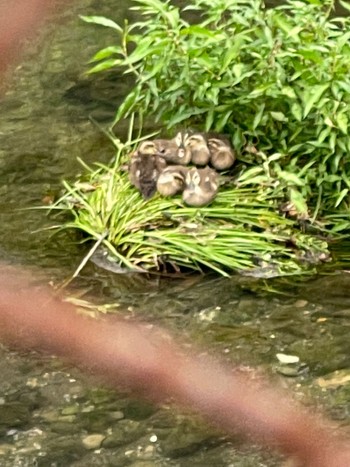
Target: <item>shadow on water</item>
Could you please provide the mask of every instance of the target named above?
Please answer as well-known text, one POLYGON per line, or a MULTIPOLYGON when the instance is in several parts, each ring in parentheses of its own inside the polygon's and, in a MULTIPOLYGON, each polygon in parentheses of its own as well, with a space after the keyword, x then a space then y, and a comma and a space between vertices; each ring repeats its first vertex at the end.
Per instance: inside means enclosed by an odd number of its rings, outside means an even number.
MULTIPOLYGON (((345 272, 303 281, 282 279, 266 282, 236 276, 229 278, 190 276, 178 281, 143 275, 114 275, 89 264, 70 286, 70 294, 75 303, 89 311, 91 302, 99 305, 101 310, 139 317, 164 326, 230 361, 249 366, 259 366, 303 398, 312 395, 332 418, 350 424, 349 384, 342 383, 349 374, 350 358, 348 333, 350 325, 350 275, 345 272), (298 356, 300 360, 295 366, 285 366, 276 359, 276 353, 298 356)), ((82 170, 76 159, 79 155, 86 163, 111 161, 113 154, 113 146, 90 121, 89 115, 102 123, 112 118, 116 104, 121 101, 129 85, 118 73, 89 77, 85 76, 86 64, 95 51, 114 40, 109 30, 82 24, 77 14, 96 14, 109 16, 116 20, 130 15, 129 2, 118 2, 117 12, 113 1, 82 0, 65 12, 60 25, 48 24, 37 43, 29 44, 22 63, 14 72, 12 86, 0 103, 0 185, 1 259, 13 263, 35 267, 41 277, 60 283, 76 269, 82 257, 82 248, 70 233, 52 237, 48 231, 38 231, 57 222, 41 210, 27 210, 34 206, 41 206, 46 195, 60 192, 62 179, 73 177, 82 170)), ((24 355, 0 348, 0 462, 2 466, 24 465, 53 466, 125 465, 144 466, 278 466, 279 458, 243 446, 238 438, 228 441, 204 426, 195 418, 166 407, 160 410, 111 391, 98 388, 95 382, 54 358, 39 358, 34 354, 24 355)))

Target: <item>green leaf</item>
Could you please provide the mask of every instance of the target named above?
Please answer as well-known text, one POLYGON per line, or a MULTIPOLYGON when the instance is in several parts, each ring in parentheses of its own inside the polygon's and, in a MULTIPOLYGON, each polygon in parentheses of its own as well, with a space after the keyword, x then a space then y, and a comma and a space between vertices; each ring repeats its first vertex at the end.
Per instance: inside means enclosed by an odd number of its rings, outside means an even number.
MULTIPOLYGON (((337 172, 339 169, 339 164, 342 159, 343 155, 344 154, 338 153, 332 158, 331 162, 331 166, 333 173, 337 172)), ((339 144, 339 139, 338 142, 339 144)))
MULTIPOLYGON (((339 36, 339 37, 337 41, 338 48, 341 50, 345 44, 347 44, 350 38, 350 31, 349 31, 339 36)), ((350 12, 350 7, 349 10, 350 12)))
POLYGON ((348 188, 344 188, 339 194, 339 196, 338 196, 334 206, 337 207, 339 206, 344 199, 348 194, 349 190, 348 188))
POLYGON ((159 59, 158 63, 156 63, 150 71, 149 73, 143 73, 140 78, 140 83, 146 83, 152 78, 158 74, 166 65, 166 59, 162 57, 162 58, 159 59))
POLYGON ((194 108, 188 109, 184 109, 182 108, 169 119, 169 120, 166 127, 171 128, 180 123, 194 116, 194 115, 198 115, 206 113, 206 109, 194 108))
POLYGON ((300 122, 302 121, 302 117, 303 111, 302 107, 298 102, 294 102, 291 107, 291 112, 295 119, 300 122))
POLYGON ((279 112, 271 111, 270 114, 274 120, 281 121, 279 122, 284 122, 288 121, 288 118, 281 112, 279 112))
POLYGON ((253 120, 252 129, 255 130, 259 125, 262 119, 263 113, 265 109, 265 103, 262 103, 258 108, 253 120))
POLYGON ((297 97, 295 92, 293 88, 289 86, 284 86, 281 91, 282 94, 292 99, 296 99, 297 97))
POLYGON ((288 36, 291 37, 295 38, 303 29, 303 26, 296 26, 294 27, 289 31, 288 36))
POLYGON ((332 130, 331 127, 327 126, 329 127, 324 128, 320 133, 318 137, 317 141, 319 144, 323 143, 325 139, 329 136, 332 130))
POLYGON ((290 172, 284 171, 279 171, 277 175, 278 175, 278 177, 284 180, 289 184, 291 184, 299 186, 304 186, 305 184, 306 183, 302 180, 296 175, 290 172))
POLYGON ((107 70, 123 64, 123 61, 120 59, 108 59, 110 60, 105 60, 88 70, 88 74, 91 74, 107 70))
POLYGON ((233 65, 232 70, 232 71, 236 78, 240 78, 243 74, 243 70, 245 69, 245 65, 242 63, 237 63, 233 65))
POLYGON ((240 183, 245 182, 243 181, 248 181, 254 177, 255 177, 260 174, 263 174, 263 169, 260 167, 254 167, 252 168, 247 170, 238 178, 237 182, 240 183))
POLYGON ((311 89, 304 91, 303 97, 304 105, 303 118, 305 119, 306 117, 310 112, 316 103, 318 101, 319 101, 324 92, 329 88, 330 84, 331 83, 325 83, 327 84, 317 85, 313 86, 311 89))
MULTIPOLYGON (((266 91, 270 89, 271 85, 269 82, 268 84, 264 84, 260 86, 255 88, 249 95, 250 98, 254 98, 254 99, 266 93, 266 91)), ((252 73, 254 73, 253 71, 252 73)))
POLYGON ((273 38, 271 29, 269 27, 265 26, 263 29, 265 38, 266 38, 267 44, 272 48, 274 45, 274 40, 273 38))
POLYGON ((329 142, 329 146, 333 153, 335 150, 335 149, 337 138, 337 134, 334 132, 330 134, 329 142))
POLYGON ((279 153, 275 153, 268 157, 269 164, 270 163, 273 161, 279 160, 284 158, 285 156, 285 154, 279 153))
POLYGON ((155 16, 159 14, 171 27, 171 28, 175 29, 177 26, 179 18, 179 13, 178 9, 171 6, 169 6, 169 2, 163 2, 159 0, 133 0, 141 6, 132 7, 129 9, 138 11, 142 10, 143 14, 153 15, 155 16))
POLYGON ((342 133, 346 135, 348 134, 348 116, 344 113, 338 113, 335 118, 338 126, 342 133))
POLYGON ((102 16, 86 16, 80 15, 79 17, 84 21, 88 23, 92 23, 95 24, 100 25, 114 29, 120 33, 123 33, 123 29, 116 23, 112 20, 109 19, 102 16))
POLYGON ((275 12, 273 12, 273 22, 283 31, 288 34, 292 29, 293 27, 291 22, 287 19, 286 15, 275 12))
MULTIPOLYGON (((239 54, 240 51, 244 43, 250 41, 249 37, 246 34, 240 33, 234 36, 234 41, 228 41, 225 47, 225 53, 221 62, 221 68, 219 74, 222 74, 239 54)), ((242 72, 245 67, 245 65, 241 63, 235 63, 232 68, 232 71, 238 79, 241 76, 242 72)))
POLYGON ((349 83, 345 81, 338 81, 338 84, 340 88, 341 88, 348 93, 350 93, 350 83, 349 83))
MULTIPOLYGON (((231 87, 236 86, 240 83, 245 79, 254 75, 257 72, 254 70, 250 71, 247 71, 241 74, 232 82, 231 87)), ((250 97, 254 97, 255 97, 259 94, 257 94, 254 96, 253 95, 254 90, 250 95, 250 97)))
POLYGON ((105 48, 98 51, 93 57, 90 61, 89 63, 102 60, 116 54, 122 54, 123 50, 120 46, 110 46, 105 48))
POLYGON ((300 214, 307 215, 308 211, 308 207, 305 199, 301 193, 296 189, 295 188, 291 188, 289 194, 291 202, 292 202, 296 209, 300 214))
POLYGON ((350 226, 350 222, 343 221, 345 222, 336 223, 335 225, 332 229, 331 231, 334 232, 339 232, 345 230, 349 230, 350 226))
POLYGON ((344 1, 345 0, 339 0, 340 5, 346 10, 350 12, 350 7, 349 3, 344 1))
POLYGON ((215 125, 216 131, 220 132, 224 130, 226 124, 231 116, 233 112, 233 110, 230 110, 225 113, 222 114, 217 120, 215 125))
POLYGON ((341 181, 341 177, 337 175, 326 175, 328 176, 324 177, 324 181, 331 183, 332 183, 336 182, 341 181))
MULTIPOLYGON (((206 28, 198 26, 199 25, 192 25, 181 30, 180 35, 193 35, 201 37, 217 38, 216 34, 212 31, 206 28)), ((222 39, 226 38, 225 37, 222 33, 222 39)))
POLYGON ((205 127, 206 131, 208 131, 212 129, 214 120, 214 116, 215 114, 213 109, 210 109, 207 114, 205 123, 205 127))
POLYGON ((147 57, 157 56, 158 54, 161 55, 164 53, 164 46, 168 42, 165 40, 157 43, 157 45, 150 45, 149 41, 145 42, 139 44, 136 48, 124 61, 124 65, 132 65, 138 62, 140 62, 147 57))
POLYGON ((321 64, 323 60, 323 58, 322 54, 315 50, 306 49, 304 50, 299 50, 299 55, 306 59, 314 62, 317 64, 321 64))
POLYGON ((137 102, 139 98, 141 91, 141 87, 139 86, 133 89, 127 96, 124 100, 123 102, 118 109, 112 125, 113 126, 122 118, 126 116, 134 109, 137 102))

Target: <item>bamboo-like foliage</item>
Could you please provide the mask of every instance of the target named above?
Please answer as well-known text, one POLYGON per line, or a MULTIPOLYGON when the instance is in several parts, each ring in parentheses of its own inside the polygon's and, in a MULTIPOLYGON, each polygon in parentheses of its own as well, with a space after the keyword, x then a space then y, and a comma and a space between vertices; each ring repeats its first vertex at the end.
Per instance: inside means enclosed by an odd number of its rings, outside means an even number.
MULTIPOLYGON (((241 160, 260 170, 260 175, 268 178, 269 191, 290 200, 301 214, 310 213, 313 221, 334 209, 343 216, 341 224, 329 217, 329 227, 344 232, 349 230, 350 142, 348 135, 350 108, 350 17, 332 18, 335 0, 289 0, 282 5, 266 10, 263 0, 190 0, 184 9, 186 14, 193 13, 194 23, 185 20, 183 12, 169 1, 151 0, 134 0, 136 10, 140 13, 140 21, 134 24, 119 25, 104 17, 83 17, 85 21, 114 28, 117 35, 115 45, 96 52, 92 73, 115 67, 120 67, 135 76, 136 84, 117 111, 114 123, 136 111, 155 116, 169 128, 179 125, 197 125, 206 130, 222 131, 230 135, 241 160), (269 170, 266 174, 261 155, 270 159, 269 170), (278 158, 271 160, 273 154, 279 154, 278 158)), ((340 0, 340 4, 350 12, 348 2, 340 0)))

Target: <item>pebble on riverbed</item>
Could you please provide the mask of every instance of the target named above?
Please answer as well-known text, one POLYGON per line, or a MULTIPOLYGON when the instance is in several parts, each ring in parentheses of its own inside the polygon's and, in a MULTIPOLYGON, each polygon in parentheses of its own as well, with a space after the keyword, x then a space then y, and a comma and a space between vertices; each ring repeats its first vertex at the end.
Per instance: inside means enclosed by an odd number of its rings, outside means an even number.
POLYGON ((106 437, 104 436, 106 435, 98 434, 92 434, 87 436, 82 439, 82 443, 85 448, 91 450, 98 449, 101 447, 102 443, 106 437))

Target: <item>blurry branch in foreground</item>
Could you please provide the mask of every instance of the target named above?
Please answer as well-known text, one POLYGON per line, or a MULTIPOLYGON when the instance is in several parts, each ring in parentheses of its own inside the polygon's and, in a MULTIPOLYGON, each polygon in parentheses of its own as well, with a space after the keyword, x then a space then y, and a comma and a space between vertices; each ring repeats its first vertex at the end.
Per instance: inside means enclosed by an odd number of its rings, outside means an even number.
POLYGON ((129 322, 114 317, 99 319, 87 318, 77 314, 73 306, 56 299, 44 288, 30 286, 24 276, 18 278, 18 272, 4 269, 0 276, 0 341, 17 348, 39 350, 60 356, 88 372, 97 375, 99 379, 113 387, 128 389, 137 395, 158 404, 171 400, 177 404, 199 412, 204 419, 229 434, 240 433, 266 447, 276 449, 297 461, 297 465, 312 467, 337 467, 350 465, 350 443, 334 438, 331 424, 296 404, 285 392, 271 387, 268 382, 257 382, 231 367, 197 351, 184 351, 185 346, 176 343, 166 330, 149 325, 129 322))

